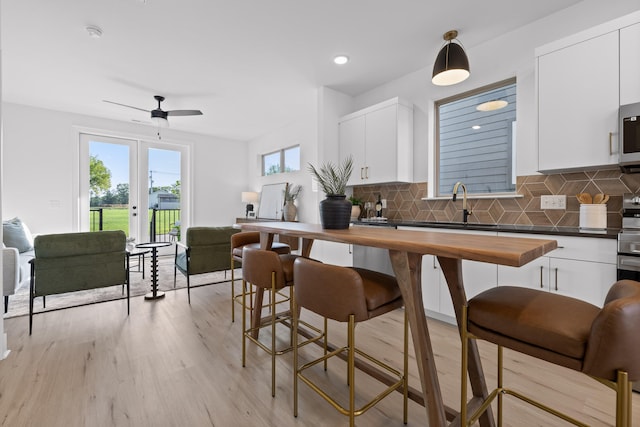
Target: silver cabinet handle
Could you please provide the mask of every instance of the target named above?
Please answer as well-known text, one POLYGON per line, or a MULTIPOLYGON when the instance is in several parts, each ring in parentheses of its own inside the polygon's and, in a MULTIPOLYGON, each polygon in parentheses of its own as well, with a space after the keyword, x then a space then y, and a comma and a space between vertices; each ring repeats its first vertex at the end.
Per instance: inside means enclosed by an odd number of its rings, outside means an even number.
POLYGON ((434 255, 433 260, 433 269, 437 269, 436 262, 436 258, 434 255))
POLYGON ((369 179, 368 174, 368 166, 366 166, 365 169, 365 178, 368 179, 369 179))
POLYGON ((609 132, 609 147, 610 155, 611 155, 615 154, 613 153, 612 142, 613 132, 609 132))
POLYGON ((558 291, 558 268, 555 268, 555 290, 558 291))
POLYGON ((363 175, 364 169, 365 168, 361 167, 361 180, 364 180, 365 179, 363 175))

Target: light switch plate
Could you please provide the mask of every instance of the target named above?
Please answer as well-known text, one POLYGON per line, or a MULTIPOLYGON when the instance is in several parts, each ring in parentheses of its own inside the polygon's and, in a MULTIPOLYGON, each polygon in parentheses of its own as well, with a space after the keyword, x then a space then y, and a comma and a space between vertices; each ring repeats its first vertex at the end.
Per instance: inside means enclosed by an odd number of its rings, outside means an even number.
POLYGON ((541 209, 566 209, 566 195, 541 195, 541 209))

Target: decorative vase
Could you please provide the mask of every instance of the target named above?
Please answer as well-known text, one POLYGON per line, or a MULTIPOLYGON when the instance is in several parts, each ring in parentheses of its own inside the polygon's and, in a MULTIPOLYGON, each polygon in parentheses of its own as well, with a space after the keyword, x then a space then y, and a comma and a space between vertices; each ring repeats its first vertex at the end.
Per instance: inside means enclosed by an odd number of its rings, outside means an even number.
POLYGON ((287 221, 295 221, 295 220, 297 213, 297 208, 293 201, 288 201, 285 203, 284 210, 284 220, 287 221))
POLYGON ((328 197, 320 202, 320 218, 321 224, 324 229, 347 229, 349 228, 352 205, 350 201, 346 200, 346 195, 326 195, 328 197))
POLYGON ((360 205, 352 205, 351 212, 351 216, 350 220, 353 221, 357 221, 359 218, 361 213, 361 209, 360 205))

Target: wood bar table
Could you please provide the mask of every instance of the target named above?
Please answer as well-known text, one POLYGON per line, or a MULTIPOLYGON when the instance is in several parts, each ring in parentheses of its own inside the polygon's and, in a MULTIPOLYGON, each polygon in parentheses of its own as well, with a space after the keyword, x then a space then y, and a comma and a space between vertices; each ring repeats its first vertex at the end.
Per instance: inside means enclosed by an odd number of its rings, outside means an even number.
MULTIPOLYGON (((422 256, 427 253, 437 256, 448 285, 459 324, 461 316, 461 308, 466 302, 462 273, 462 259, 519 267, 557 248, 556 240, 424 232, 381 227, 354 227, 344 230, 325 230, 318 224, 282 222, 257 222, 240 225, 242 230, 257 231, 261 232, 261 248, 269 249, 276 234, 302 238, 302 255, 308 258, 314 239, 388 249, 393 269, 404 299, 405 309, 408 315, 422 389, 422 399, 418 399, 426 408, 429 426, 446 426, 448 421, 453 425, 460 425, 459 412, 444 405, 438 380, 424 308, 421 286, 421 274, 422 256)), ((467 406, 472 412, 488 394, 480 357, 474 340, 469 345, 469 365, 468 369, 473 395, 467 406)), ((491 427, 495 425, 492 413, 489 409, 480 419, 480 426, 491 427)), ((253 315, 254 328, 259 324, 261 315, 253 315)), ((255 307, 261 307, 261 301, 256 301, 255 307)))

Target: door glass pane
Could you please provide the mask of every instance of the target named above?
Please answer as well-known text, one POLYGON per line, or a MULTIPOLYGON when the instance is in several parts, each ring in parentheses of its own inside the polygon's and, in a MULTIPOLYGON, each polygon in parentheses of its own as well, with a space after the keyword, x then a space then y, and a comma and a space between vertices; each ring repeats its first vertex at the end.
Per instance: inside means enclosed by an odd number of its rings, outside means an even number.
POLYGON ((90 231, 111 230, 123 230, 129 237, 129 162, 130 154, 128 145, 116 144, 94 141, 89 141, 89 148, 90 157, 89 163, 90 211, 90 231))
POLYGON ((174 241, 180 239, 181 219, 181 152, 172 150, 153 148, 148 149, 148 167, 149 185, 148 192, 151 241, 174 241))

